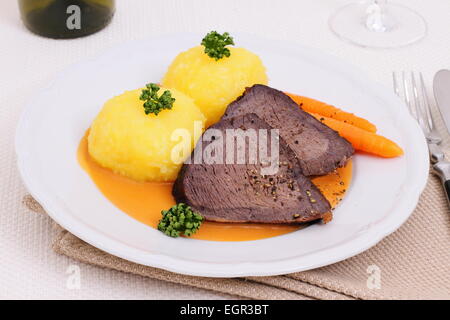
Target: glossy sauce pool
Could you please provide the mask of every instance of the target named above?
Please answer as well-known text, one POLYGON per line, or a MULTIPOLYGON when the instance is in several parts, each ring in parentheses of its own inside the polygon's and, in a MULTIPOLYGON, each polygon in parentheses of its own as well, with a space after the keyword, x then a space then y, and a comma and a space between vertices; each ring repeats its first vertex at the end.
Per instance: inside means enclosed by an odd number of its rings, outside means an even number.
MULTIPOLYGON (((175 201, 171 193, 172 183, 138 182, 126 177, 114 173, 110 170, 100 166, 89 156, 87 144, 87 132, 80 143, 78 150, 78 160, 83 169, 87 172, 104 196, 108 199, 118 208, 133 218, 151 227, 156 228, 161 217, 161 211, 169 208, 174 205, 175 201)), ((305 227, 305 225, 278 225, 234 223, 219 223, 205 221, 199 231, 190 238, 196 239, 222 241, 241 241, 262 239, 284 234, 298 230, 305 227)), ((329 201, 332 207, 336 206, 343 197, 350 184, 352 175, 352 163, 350 159, 347 165, 326 176, 317 177, 312 180, 329 201)))

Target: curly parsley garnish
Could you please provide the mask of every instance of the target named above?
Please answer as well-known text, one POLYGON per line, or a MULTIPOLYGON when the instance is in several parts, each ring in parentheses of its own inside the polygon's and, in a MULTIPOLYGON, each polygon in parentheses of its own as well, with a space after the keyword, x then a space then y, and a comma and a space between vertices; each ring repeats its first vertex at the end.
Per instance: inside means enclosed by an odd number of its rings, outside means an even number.
POLYGON ((230 50, 225 46, 230 45, 234 45, 233 38, 226 32, 222 34, 222 35, 215 31, 211 31, 203 38, 201 44, 205 47, 204 52, 210 57, 215 59, 216 61, 225 57, 230 57, 230 50))
POLYGON ((178 203, 180 204, 175 205, 168 210, 164 210, 161 212, 163 216, 158 225, 158 229, 167 235, 173 237, 178 237, 181 235, 190 236, 196 232, 199 228, 203 220, 202 216, 192 211, 191 207, 183 203, 178 203))
POLYGON ((145 114, 153 113, 157 115, 164 109, 172 109, 175 99, 171 97, 171 92, 168 90, 164 91, 163 94, 158 97, 158 92, 160 88, 157 84, 153 83, 146 84, 146 89, 143 89, 139 100, 145 101, 143 105, 144 106, 145 114))

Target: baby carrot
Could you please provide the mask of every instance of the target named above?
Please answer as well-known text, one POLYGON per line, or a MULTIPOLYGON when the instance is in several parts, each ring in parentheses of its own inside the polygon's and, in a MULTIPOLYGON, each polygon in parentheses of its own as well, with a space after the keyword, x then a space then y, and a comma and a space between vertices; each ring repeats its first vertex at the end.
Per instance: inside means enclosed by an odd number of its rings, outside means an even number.
POLYGON ((323 116, 345 122, 370 132, 376 133, 376 126, 367 120, 359 117, 351 113, 346 112, 340 109, 326 103, 310 98, 289 93, 285 93, 301 107, 306 112, 319 114, 323 116))
POLYGON ((322 116, 322 115, 311 113, 311 115, 332 129, 336 131, 343 137, 349 141, 355 149, 383 157, 390 158, 399 156, 403 154, 403 150, 394 142, 384 137, 362 129, 350 124, 334 119, 322 116))

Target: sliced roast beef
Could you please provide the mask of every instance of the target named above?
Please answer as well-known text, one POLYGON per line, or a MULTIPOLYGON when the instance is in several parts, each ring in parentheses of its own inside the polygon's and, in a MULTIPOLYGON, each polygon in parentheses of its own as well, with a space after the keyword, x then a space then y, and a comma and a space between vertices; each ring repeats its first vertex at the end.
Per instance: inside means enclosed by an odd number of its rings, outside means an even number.
POLYGON ((331 208, 329 203, 313 183, 304 175, 295 154, 269 125, 254 113, 246 113, 237 117, 224 119, 207 130, 197 144, 190 162, 184 164, 173 187, 173 194, 177 202, 186 203, 208 220, 222 222, 244 222, 294 224, 321 219, 328 221, 331 219, 331 208), (252 157, 255 147, 258 152, 257 156, 252 157))
POLYGON ((272 127, 280 130, 280 136, 288 145, 293 150, 299 161, 303 174, 307 176, 319 175, 323 175, 331 172, 337 168, 343 166, 353 154, 354 150, 349 142, 343 138, 336 132, 320 122, 310 115, 302 110, 293 100, 282 92, 264 85, 255 85, 247 89, 242 96, 228 106, 222 119, 229 119, 241 115, 249 113, 255 113, 272 127))

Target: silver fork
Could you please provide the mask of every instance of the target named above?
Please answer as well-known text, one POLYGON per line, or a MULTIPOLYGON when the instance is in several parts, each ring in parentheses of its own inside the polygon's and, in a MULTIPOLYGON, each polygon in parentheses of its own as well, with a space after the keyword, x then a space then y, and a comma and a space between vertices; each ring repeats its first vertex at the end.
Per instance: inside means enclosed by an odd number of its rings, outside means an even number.
POLYGON ((401 88, 403 91, 403 97, 408 107, 411 114, 419 124, 425 135, 429 150, 430 160, 434 173, 439 176, 443 184, 450 205, 450 162, 446 161, 445 156, 440 146, 442 139, 436 128, 435 122, 432 115, 430 107, 430 101, 426 92, 422 73, 407 72, 403 71, 399 76, 396 72, 392 72, 394 91, 402 99, 401 88))

